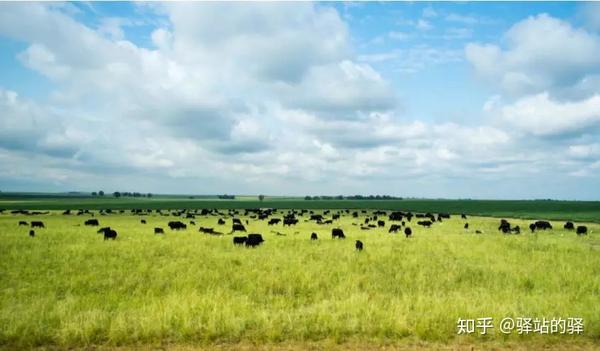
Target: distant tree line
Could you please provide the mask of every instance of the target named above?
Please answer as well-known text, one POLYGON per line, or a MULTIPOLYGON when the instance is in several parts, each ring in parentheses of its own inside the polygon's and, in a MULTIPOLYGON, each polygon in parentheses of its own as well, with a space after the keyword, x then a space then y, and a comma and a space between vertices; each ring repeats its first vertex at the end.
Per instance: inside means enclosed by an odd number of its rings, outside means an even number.
POLYGON ((402 197, 398 197, 386 195, 369 195, 367 196, 361 195, 345 196, 339 195, 337 196, 305 196, 304 200, 402 200, 402 197))
POLYGON ((224 194, 226 195, 218 195, 218 198, 221 199, 228 199, 232 200, 235 199, 235 195, 230 195, 224 194))
POLYGON ((149 198, 153 196, 151 193, 147 193, 131 192, 119 192, 117 191, 113 193, 113 196, 117 198, 124 197, 147 197, 149 198))

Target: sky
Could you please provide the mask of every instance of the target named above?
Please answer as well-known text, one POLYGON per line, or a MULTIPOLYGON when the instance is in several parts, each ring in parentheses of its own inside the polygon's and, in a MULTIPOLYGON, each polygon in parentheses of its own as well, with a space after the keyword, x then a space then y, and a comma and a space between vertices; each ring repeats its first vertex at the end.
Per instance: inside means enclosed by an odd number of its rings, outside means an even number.
POLYGON ((600 200, 600 4, 577 2, 410 2, 358 3, 336 2, 251 3, 119 2, 18 3, 0 2, 0 191, 125 191, 192 194, 337 195, 369 194, 437 198, 554 199, 600 200))

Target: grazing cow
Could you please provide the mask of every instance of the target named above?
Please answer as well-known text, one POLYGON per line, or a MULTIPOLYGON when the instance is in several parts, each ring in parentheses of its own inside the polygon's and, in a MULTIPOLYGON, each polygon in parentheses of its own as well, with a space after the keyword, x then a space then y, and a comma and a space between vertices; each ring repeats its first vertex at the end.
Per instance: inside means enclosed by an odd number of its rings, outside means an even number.
POLYGON ((586 226, 577 226, 576 231, 577 235, 587 235, 588 230, 586 226))
POLYGON ((261 234, 249 234, 245 243, 246 247, 255 247, 261 245, 264 240, 261 234))
POLYGON ((552 229, 552 225, 547 221, 543 221, 539 220, 541 221, 536 221, 535 224, 536 228, 539 229, 545 230, 548 229, 552 229))
POLYGON ((341 239, 345 239, 345 236, 343 230, 339 228, 333 228, 332 231, 332 237, 333 239, 337 238, 341 239))
POLYGON ((501 219, 500 226, 499 224, 498 230, 504 232, 502 233, 506 233, 505 234, 510 232, 510 224, 507 220, 503 219, 501 219))
POLYGON ((157 234, 164 234, 164 232, 163 228, 159 227, 155 227, 154 229, 154 233, 157 234))
POLYGON ((242 224, 240 219, 236 218, 233 218, 232 221, 233 224, 240 224, 240 225, 242 224))
POLYGON ((385 221, 381 220, 378 220, 377 224, 379 228, 380 227, 384 227, 385 225, 385 221))
POLYGON ((427 227, 429 228, 432 224, 432 221, 418 221, 417 224, 422 226, 427 227))
POLYGON ((218 232, 216 232, 213 228, 201 227, 199 228, 199 232, 200 232, 213 235, 222 235, 222 233, 218 232))
POLYGON ((281 221, 281 219, 279 218, 273 218, 269 220, 268 225, 276 225, 280 223, 281 221))
POLYGON ((396 224, 392 224, 389 229, 388 233, 397 233, 397 231, 401 229, 401 226, 396 224))
POLYGON ((168 224, 168 225, 172 231, 173 230, 187 229, 187 225, 180 221, 170 221, 168 224))
POLYGON ((26 226, 29 224, 25 221, 19 221, 19 224, 17 225, 22 226, 26 226))
POLYGON ((464 229, 468 229, 469 228, 469 224, 467 223, 464 224, 464 229))
POLYGON ((318 237, 317 233, 313 232, 311 235, 311 240, 317 240, 318 238, 318 237))
POLYGON ((233 238, 233 244, 236 245, 244 245, 246 243, 247 239, 247 237, 245 236, 236 236, 234 237, 233 238))
POLYGON ((98 220, 96 219, 89 219, 84 222, 84 225, 89 226, 98 226, 99 224, 98 220))
POLYGON ((104 232, 104 240, 110 239, 115 240, 117 236, 117 232, 115 230, 111 229, 110 229, 104 232))
POLYGON ((406 227, 408 228, 405 228, 404 233, 405 233, 405 237, 408 238, 412 235, 412 231, 410 227, 406 227))
POLYGON ((103 234, 107 231, 111 229, 110 227, 104 227, 100 228, 97 232, 99 234, 103 234))
POLYGON ((537 226, 533 223, 532 222, 529 226, 530 229, 532 233, 535 231, 536 227, 537 226))
POLYGON ((246 232, 246 228, 241 224, 233 224, 232 226, 232 230, 231 232, 239 231, 246 232))
POLYGON ((476 230, 475 233, 478 234, 482 234, 482 231, 480 230, 476 230))
POLYGON ((221 217, 218 221, 218 225, 225 225, 226 223, 227 222, 223 219, 221 217))
POLYGON ((190 221, 190 225, 195 225, 197 224, 193 221, 190 221))
POLYGON ((573 222, 572 222, 569 221, 564 224, 564 229, 568 230, 572 230, 575 229, 574 226, 573 222))
POLYGON ((30 223, 32 228, 38 227, 41 228, 45 228, 44 223, 41 221, 31 221, 31 223, 30 223))
POLYGON ((464 214, 461 214, 461 218, 466 220, 467 218, 466 214, 462 213, 464 214))
POLYGON ((363 250, 363 244, 360 240, 356 240, 355 245, 356 250, 361 251, 363 250))
POLYGON ((516 226, 515 227, 510 229, 511 232, 515 234, 520 234, 520 228, 518 225, 516 226))
POLYGON ((141 220, 141 224, 146 224, 146 220, 142 219, 141 220))
POLYGON ((283 224, 284 226, 287 225, 289 226, 294 225, 298 223, 298 219, 290 217, 286 217, 285 219, 284 217, 283 224))
POLYGON ((29 236, 32 237, 36 236, 35 235, 35 234, 34 230, 30 230, 29 232, 29 236))

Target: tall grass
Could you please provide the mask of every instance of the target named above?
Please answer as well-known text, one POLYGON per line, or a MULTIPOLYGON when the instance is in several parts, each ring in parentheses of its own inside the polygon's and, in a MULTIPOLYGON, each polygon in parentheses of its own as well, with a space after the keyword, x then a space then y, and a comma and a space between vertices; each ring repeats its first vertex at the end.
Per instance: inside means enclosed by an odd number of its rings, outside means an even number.
MULTIPOLYGON (((29 239, 26 228, 17 226, 18 220, 31 220, 25 216, 0 215, 0 345, 18 348, 51 345, 62 347, 181 344, 317 342, 327 340, 335 343, 360 342, 376 345, 392 344, 405 340, 448 343, 485 341, 559 343, 567 340, 600 342, 600 225, 590 225, 591 234, 584 238, 560 229, 537 234, 503 235, 497 232, 498 219, 469 218, 471 231, 462 230, 463 221, 455 217, 426 229, 413 226, 414 238, 389 234, 383 229, 364 231, 352 225, 353 218, 343 218, 338 225, 345 230, 348 240, 331 240, 330 227, 302 222, 293 228, 270 227, 264 222, 249 222, 249 232, 261 232, 267 241, 259 248, 234 247, 230 236, 216 237, 198 233, 197 226, 211 226, 226 232, 229 226, 217 227, 215 217, 195 218, 197 225, 180 232, 169 231, 166 223, 171 217, 144 216, 148 224, 140 224, 138 216, 120 215, 98 216, 101 225, 114 227, 120 233, 116 241, 104 241, 95 229, 83 226, 84 217, 53 214, 38 217, 46 223, 47 229, 36 230, 37 236, 29 239), (583 317, 585 322, 585 334, 577 336, 502 335, 496 331, 486 336, 456 336, 457 318, 493 317, 498 323, 503 317, 583 317), (366 243, 363 253, 353 250, 356 238, 366 243), (154 226, 165 227, 165 236, 153 235, 154 226), (308 239, 313 230, 321 236, 317 242, 308 239), (271 230, 283 231, 287 236, 276 236, 271 230), (475 229, 483 230, 484 234, 474 235, 475 229)), ((523 228, 527 228, 527 221, 512 220, 523 228)))

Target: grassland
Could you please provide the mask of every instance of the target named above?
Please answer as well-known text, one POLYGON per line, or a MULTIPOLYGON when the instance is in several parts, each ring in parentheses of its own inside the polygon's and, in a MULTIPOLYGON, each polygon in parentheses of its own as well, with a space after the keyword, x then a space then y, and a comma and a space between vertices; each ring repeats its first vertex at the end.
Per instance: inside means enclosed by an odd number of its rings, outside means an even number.
MULTIPOLYGON (((413 239, 390 234, 384 229, 363 231, 351 223, 363 220, 344 217, 335 225, 345 229, 348 240, 331 240, 330 227, 302 221, 295 228, 270 227, 263 221, 249 221, 248 231, 262 233, 267 241, 260 248, 233 247, 230 235, 218 237, 197 233, 198 225, 226 229, 216 225, 217 217, 196 217, 196 224, 181 232, 166 231, 164 236, 151 234, 154 226, 164 227, 173 217, 143 216, 149 224, 140 224, 140 217, 127 214, 97 216, 103 225, 114 227, 120 235, 116 241, 103 241, 93 228, 83 227, 84 216, 64 216, 55 212, 34 217, 45 222, 47 229, 39 229, 35 238, 27 237, 28 228, 17 226, 19 220, 32 220, 31 216, 0 214, 0 345, 9 350, 45 346, 61 348, 118 347, 212 347, 219 344, 226 349, 252 349, 267 345, 285 349, 372 349, 406 345, 428 349, 437 346, 490 348, 511 346, 529 349, 547 347, 596 349, 600 342, 600 224, 588 224, 591 234, 581 237, 561 229, 536 234, 504 235, 497 232, 498 219, 471 216, 469 232, 463 229, 463 221, 456 217, 427 229, 416 227, 413 239), (504 335, 495 330, 489 335, 457 336, 457 318, 493 317, 497 323, 504 317, 582 317, 586 323, 584 335, 504 335), (355 238, 365 242, 364 252, 354 251, 355 238), (314 243, 307 238, 314 230, 322 238, 314 243), (287 235, 279 236, 270 231, 275 229, 287 235), (484 232, 474 235, 475 228, 484 232)), ((529 221, 510 220, 525 229, 529 221)), ((554 222, 555 228, 562 228, 562 223, 554 222)))
POLYGON ((472 215, 483 216, 535 219, 570 220, 600 223, 600 201, 561 201, 539 200, 451 200, 429 199, 377 200, 307 200, 291 197, 266 197, 263 202, 252 196, 239 196, 234 200, 222 200, 208 196, 168 195, 156 195, 151 198, 115 198, 111 196, 97 197, 81 194, 0 193, 0 209, 64 210, 69 209, 129 209, 133 208, 152 209, 192 209, 215 208, 231 209, 240 208, 271 208, 290 209, 294 208, 319 209, 366 209, 403 210, 421 212, 444 212, 456 214, 464 213, 472 215))

